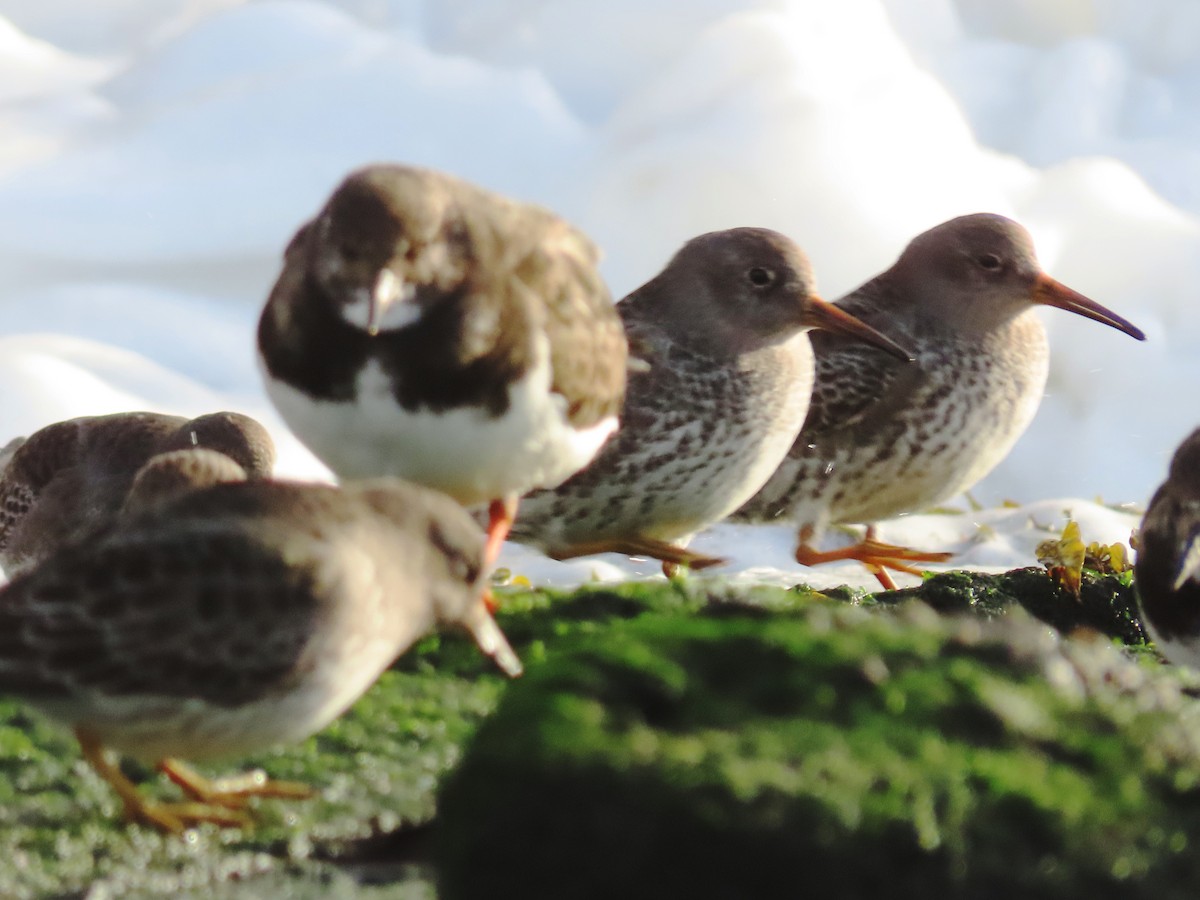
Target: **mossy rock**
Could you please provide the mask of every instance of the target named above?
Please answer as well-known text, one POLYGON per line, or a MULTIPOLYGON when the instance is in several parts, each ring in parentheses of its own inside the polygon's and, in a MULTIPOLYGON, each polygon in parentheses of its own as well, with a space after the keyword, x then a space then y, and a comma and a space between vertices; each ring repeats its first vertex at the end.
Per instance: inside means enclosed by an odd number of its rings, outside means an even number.
MULTIPOLYGON (((490 714, 508 682, 467 638, 451 635, 429 637, 411 650, 349 712, 306 742, 200 769, 215 776, 257 766, 276 778, 303 781, 319 789, 316 797, 300 802, 270 800, 255 804, 257 827, 245 833, 202 826, 185 839, 122 823, 114 792, 83 761, 71 734, 16 701, 0 699, 0 898, 71 897, 217 897, 223 900, 292 897, 423 900, 434 896, 432 869, 412 829, 433 818, 437 780, 459 759, 460 749, 479 722, 490 714)), ((776 589, 729 589, 695 580, 575 590, 502 592, 501 623, 527 663, 538 661, 562 638, 596 633, 647 613, 682 617, 708 607, 748 602, 781 612, 801 607, 802 595, 776 589)), ((127 766, 149 795, 177 799, 178 791, 145 767, 127 766)))
POLYGON ((970 613, 995 618, 1018 606, 1065 634, 1081 629, 1093 630, 1117 639, 1130 646, 1144 646, 1149 639, 1140 617, 1131 570, 1120 574, 1100 573, 1085 569, 1082 574, 1079 595, 1075 597, 1050 576, 1044 568, 1030 567, 997 574, 958 570, 929 576, 918 586, 874 595, 874 603, 889 604, 918 599, 943 613, 970 613))
POLYGON ((495 714, 480 727, 440 794, 436 863, 442 900, 491 897, 508 890, 535 897, 672 897, 965 898, 1194 898, 1200 876, 1200 718, 1173 671, 1132 661, 1104 641, 1061 640, 1020 613, 996 622, 940 617, 921 605, 891 614, 815 602, 797 616, 645 616, 598 633, 571 635, 505 693, 495 714))
MULTIPOLYGON (((847 614, 895 626, 901 597, 854 592, 824 600, 809 591, 747 586, 694 577, 673 582, 633 583, 568 591, 502 591, 501 624, 530 669, 530 677, 510 685, 466 638, 434 636, 412 649, 349 713, 307 742, 203 770, 223 774, 259 765, 274 777, 306 781, 320 789, 320 795, 304 802, 265 801, 258 806, 259 827, 243 834, 203 828, 186 841, 120 823, 116 797, 83 762, 71 736, 18 703, 0 700, 0 897, 218 897, 222 900, 257 900, 284 896, 377 900, 427 900, 435 896, 433 864, 420 827, 434 816, 437 782, 459 762, 464 744, 505 693, 515 689, 532 721, 560 721, 559 703, 605 716, 628 716, 628 703, 679 717, 678 734, 687 736, 686 723, 720 710, 718 720, 731 724, 782 703, 783 713, 806 708, 793 702, 801 677, 816 679, 815 696, 828 697, 819 671, 763 679, 747 701, 738 691, 746 660, 761 654, 765 673, 794 667, 790 643, 764 656, 759 645, 763 629, 811 628, 825 616, 839 630, 847 614), (680 657, 698 627, 722 634, 726 624, 744 631, 730 651, 714 653, 704 642, 680 657), (616 669, 585 654, 579 664, 565 662, 580 648, 623 646, 632 640, 629 660, 620 650, 616 669), (584 680, 578 690, 529 687, 563 665, 584 680), (712 670, 713 688, 686 673, 709 657, 726 668, 712 670), (694 708, 676 712, 676 696, 689 696, 694 708), (678 648, 657 659, 656 639, 678 648)), ((787 783, 794 737, 784 729, 777 738, 744 729, 754 754, 742 768, 750 802, 791 815, 787 790, 755 788, 758 771, 777 771, 787 783)), ((740 758, 719 740, 715 751, 695 736, 679 746, 710 767, 689 776, 717 818, 688 839, 700 846, 719 831, 725 800, 711 787, 711 766, 740 758)), ((533 817, 529 834, 513 829, 500 841, 532 864, 542 864, 545 820, 533 817)), ((643 817, 648 824, 632 834, 656 837, 663 816, 675 816, 687 828, 669 793, 645 789, 643 817)), ((548 743, 525 757, 560 759, 561 745, 575 740, 571 715, 542 735, 525 734, 526 744, 548 743)), ((654 779, 655 764, 621 770, 600 766, 596 792, 607 794, 615 781, 631 778, 620 791, 641 791, 640 778, 654 779)), ((627 815, 578 784, 565 798, 576 815, 627 815)), ((533 897, 552 879, 523 874, 517 882, 494 884, 496 892, 519 891, 533 897)), ((175 796, 174 789, 146 770, 131 770, 153 795, 175 796)), ((1004 619, 1020 598, 994 606, 966 602, 963 608, 1004 619)), ((874 678, 884 654, 867 643, 858 669, 874 678)), ((1151 840, 1190 840, 1191 831, 1158 829, 1151 840)), ((986 591, 973 575, 957 602, 986 591)), ((637 733, 659 742, 656 719, 637 733)), ((946 638, 935 629, 925 652, 933 653, 946 638)), ((755 816, 739 812, 738 828, 750 829, 755 816)), ((856 695, 834 679, 827 682, 842 696, 856 695)), ((453 833, 458 818, 452 802, 446 821, 453 833)), ((665 862, 648 879, 671 874, 665 862)), ((910 707, 923 687, 911 684, 910 707)), ((890 863, 881 857, 874 864, 884 872, 890 863)), ((466 777, 479 765, 473 753, 466 777)))

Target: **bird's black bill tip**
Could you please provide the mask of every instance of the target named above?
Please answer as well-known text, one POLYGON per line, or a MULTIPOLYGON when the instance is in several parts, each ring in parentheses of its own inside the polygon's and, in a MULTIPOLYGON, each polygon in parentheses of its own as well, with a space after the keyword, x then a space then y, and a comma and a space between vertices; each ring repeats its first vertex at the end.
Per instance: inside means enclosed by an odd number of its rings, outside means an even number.
POLYGON ((915 357, 911 351, 879 331, 831 303, 812 297, 805 318, 805 323, 811 327, 847 336, 872 345, 900 360, 911 363, 915 361, 915 357))
POLYGON ((1122 332, 1139 341, 1145 341, 1146 337, 1143 331, 1116 313, 1047 275, 1041 274, 1035 281, 1032 296, 1034 303, 1055 307, 1093 320, 1122 332))

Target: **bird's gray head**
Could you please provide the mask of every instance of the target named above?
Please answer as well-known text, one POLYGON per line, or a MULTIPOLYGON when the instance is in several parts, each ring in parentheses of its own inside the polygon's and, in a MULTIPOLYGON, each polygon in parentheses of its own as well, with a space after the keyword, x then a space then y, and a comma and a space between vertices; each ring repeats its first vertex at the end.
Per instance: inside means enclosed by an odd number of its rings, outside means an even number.
POLYGON ((673 258, 664 271, 643 289, 671 320, 672 332, 687 336, 694 344, 711 352, 737 353, 751 351, 789 339, 804 329, 818 328, 842 333, 871 343, 905 360, 909 355, 885 336, 821 299, 816 292, 815 279, 807 256, 790 238, 766 228, 742 227, 702 235, 689 241, 673 258))
POLYGON ((491 600, 483 557, 485 536, 466 510, 444 494, 395 479, 375 479, 347 485, 341 489, 359 494, 381 518, 390 523, 413 544, 406 552, 421 554, 424 579, 434 618, 438 623, 463 629, 471 635, 483 653, 492 658, 500 669, 511 676, 520 674, 522 669, 519 659, 496 624, 488 607, 491 600))
POLYGON ((1125 319, 1047 275, 1040 266, 1028 231, 1016 222, 1000 215, 981 213, 954 218, 923 233, 912 240, 894 266, 880 277, 892 281, 893 297, 918 305, 923 311, 932 312, 959 333, 982 334, 1002 326, 1037 304, 1055 306, 1113 327, 1142 341, 1144 334, 1125 319))
POLYGON ((645 286, 665 316, 669 316, 674 330, 709 348, 740 351, 785 340, 804 328, 807 301, 816 294, 815 281, 808 258, 787 236, 765 228, 743 227, 703 234, 690 240, 676 253, 662 273, 645 286))
POLYGON ((459 287, 467 274, 471 250, 466 225, 458 213, 456 199, 466 184, 440 173, 407 166, 380 164, 360 169, 344 179, 310 227, 310 272, 338 308, 343 319, 371 334, 401 328, 419 320, 424 304, 459 287))

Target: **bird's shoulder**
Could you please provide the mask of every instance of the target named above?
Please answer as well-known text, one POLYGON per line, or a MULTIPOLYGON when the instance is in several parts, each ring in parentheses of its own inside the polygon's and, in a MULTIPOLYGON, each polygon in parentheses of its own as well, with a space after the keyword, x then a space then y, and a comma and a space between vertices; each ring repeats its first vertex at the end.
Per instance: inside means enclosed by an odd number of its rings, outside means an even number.
POLYGON ((514 272, 513 288, 523 293, 531 311, 529 319, 545 332, 551 370, 551 390, 567 399, 567 416, 576 428, 586 428, 619 413, 626 383, 627 349, 626 331, 612 302, 611 295, 598 270, 599 252, 589 238, 569 224, 548 214, 541 222, 540 239, 527 246, 514 272))
POLYGON ((885 415, 895 402, 893 398, 914 386, 922 375, 917 365, 900 361, 881 351, 836 335, 815 332, 812 336, 814 355, 814 386, 808 414, 803 429, 808 434, 822 434, 838 429, 861 426, 876 415, 885 415))
MULTIPOLYGON (((887 416, 901 397, 921 383, 926 377, 919 361, 903 361, 853 338, 822 330, 809 332, 814 360, 814 384, 812 398, 803 431, 807 435, 824 434, 838 429, 868 427, 875 416, 887 416)), ((871 280, 835 303, 838 307, 906 347, 917 349, 920 343, 906 319, 893 313, 897 305, 884 279, 871 280)))
POLYGON ((1200 497, 1191 492, 1183 492, 1169 482, 1160 487, 1150 500, 1140 531, 1139 562, 1147 563, 1159 572, 1170 571, 1170 579, 1173 583, 1180 576, 1200 587, 1200 497))
POLYGON ((1140 530, 1136 574, 1139 597, 1145 613, 1160 634, 1168 638, 1193 634, 1200 623, 1200 498, 1181 493, 1169 482, 1159 488, 1151 500, 1140 530))

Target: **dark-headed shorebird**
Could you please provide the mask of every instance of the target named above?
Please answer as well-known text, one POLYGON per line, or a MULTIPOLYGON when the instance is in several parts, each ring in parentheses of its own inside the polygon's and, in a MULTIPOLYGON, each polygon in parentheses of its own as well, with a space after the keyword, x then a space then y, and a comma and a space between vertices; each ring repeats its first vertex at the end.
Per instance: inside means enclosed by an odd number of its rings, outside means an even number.
POLYGON ((1087 317, 1143 341, 1143 332, 1124 319, 1045 274, 1038 263, 1029 233, 1017 223, 993 213, 955 218, 920 235, 910 243, 894 266, 841 299, 835 305, 914 351, 916 364, 904 364, 872 347, 826 331, 812 334, 816 371, 813 398, 804 426, 781 465, 758 494, 735 514, 736 519, 756 521, 794 520, 800 529, 796 560, 808 565, 840 559, 858 559, 872 568, 886 586, 893 586, 884 568, 913 572, 912 562, 944 561, 949 554, 923 553, 874 541, 871 528, 863 541, 843 550, 820 552, 811 545, 828 524, 869 523, 928 507, 970 488, 1003 459, 1034 417, 1048 374, 1048 340, 1034 308, 1045 304, 1087 317))
POLYGON ((210 413, 193 419, 152 412, 131 412, 77 418, 45 426, 16 446, 0 473, 0 565, 10 577, 39 563, 61 544, 85 533, 121 509, 138 470, 156 454, 201 448, 224 454, 251 479, 270 476, 275 460, 274 444, 265 428, 251 417, 231 412, 210 413))
POLYGON ((903 366, 908 354, 889 339, 817 297, 809 261, 788 237, 763 228, 737 228, 702 235, 687 242, 661 273, 617 304, 634 355, 647 369, 630 375, 620 430, 590 465, 555 489, 536 492, 524 498, 512 536, 560 559, 607 551, 646 556, 698 568, 722 561, 682 549, 693 534, 737 509, 763 484, 789 449, 805 417, 811 393, 813 361, 806 330, 820 327, 881 348, 903 366))
POLYGON ((296 435, 342 479, 392 474, 441 490, 466 505, 491 502, 486 559, 493 562, 511 524, 518 495, 538 486, 555 486, 589 462, 616 427, 625 382, 626 340, 610 297, 595 268, 598 252, 584 235, 547 210, 507 199, 442 173, 399 165, 374 165, 351 174, 287 248, 283 269, 261 316, 258 333, 259 358, 269 396, 296 435))
POLYGON ((1168 476, 1151 500, 1139 530, 1135 577, 1143 619, 1160 651, 1173 662, 1200 668, 1200 429, 1196 429, 1177 449, 1170 464, 1168 476))
POLYGON ((242 806, 248 796, 305 796, 307 787, 252 778, 210 783, 179 762, 235 756, 305 738, 342 714, 411 643, 439 624, 463 627, 508 675, 520 674, 521 665, 487 610, 482 533, 464 510, 444 495, 390 478, 343 486, 262 481, 218 484, 104 523, 86 537, 61 547, 40 565, 0 589, 0 693, 23 700, 75 731, 86 759, 118 792, 129 818, 173 832, 203 821, 235 826, 249 823, 242 806), (155 765, 192 797, 188 802, 158 803, 147 801, 105 753, 106 747, 155 765))

